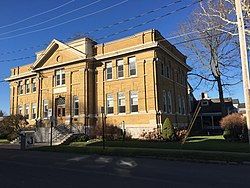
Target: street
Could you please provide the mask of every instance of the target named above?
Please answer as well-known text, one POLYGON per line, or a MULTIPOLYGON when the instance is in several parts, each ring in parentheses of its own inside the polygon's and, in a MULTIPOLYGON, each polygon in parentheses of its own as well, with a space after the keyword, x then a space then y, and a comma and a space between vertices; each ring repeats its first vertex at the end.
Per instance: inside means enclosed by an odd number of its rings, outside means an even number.
POLYGON ((19 188, 32 187, 39 188, 58 187, 62 188, 75 187, 126 187, 132 188, 133 187, 186 187, 243 187, 250 187, 249 179, 250 171, 250 165, 244 165, 209 164, 189 162, 162 160, 164 159, 140 158, 130 158, 114 156, 85 155, 79 154, 27 151, 0 149, 0 187, 6 188, 11 187, 19 188))

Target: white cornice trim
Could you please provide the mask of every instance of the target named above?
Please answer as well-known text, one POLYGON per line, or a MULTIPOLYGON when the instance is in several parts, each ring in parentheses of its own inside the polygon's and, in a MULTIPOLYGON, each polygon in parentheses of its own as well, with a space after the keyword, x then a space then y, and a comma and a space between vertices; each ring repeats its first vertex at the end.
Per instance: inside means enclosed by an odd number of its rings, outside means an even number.
POLYGON ((123 55, 125 54, 134 52, 147 49, 156 47, 158 46, 158 42, 152 41, 147 43, 146 43, 135 46, 129 47, 130 48, 125 48, 120 50, 114 51, 108 53, 97 55, 95 57, 96 60, 100 60, 109 58, 114 57, 119 55, 123 55))
POLYGON ((30 73, 26 73, 20 74, 16 76, 12 76, 8 78, 5 79, 5 81, 12 81, 18 79, 20 79, 26 77, 34 76, 37 74, 33 72, 28 72, 30 73))

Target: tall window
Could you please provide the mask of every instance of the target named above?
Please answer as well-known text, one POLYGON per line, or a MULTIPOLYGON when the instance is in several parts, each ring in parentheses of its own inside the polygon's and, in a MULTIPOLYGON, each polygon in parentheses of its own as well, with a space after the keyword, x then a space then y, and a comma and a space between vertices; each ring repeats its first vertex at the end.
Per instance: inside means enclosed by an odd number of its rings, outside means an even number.
POLYGON ((163 91, 163 112, 167 112, 167 102, 166 93, 167 92, 163 91))
POLYGON ((178 110, 179 114, 181 114, 182 104, 180 95, 178 95, 178 103, 179 107, 178 110))
POLYGON ((131 112, 138 112, 138 95, 137 91, 130 91, 130 108, 131 112))
POLYGON ((61 70, 56 70, 55 75, 56 73, 56 86, 63 85, 65 84, 65 73, 64 69, 59 69, 61 70))
POLYGON ((23 111, 22 106, 23 105, 19 105, 18 108, 18 112, 21 116, 23 113, 22 109, 23 111))
POLYGON ((43 100, 43 118, 46 118, 44 119, 48 118, 48 100, 43 100))
POLYGON ((113 109, 114 105, 113 104, 113 98, 112 94, 107 94, 106 98, 107 96, 106 100, 107 108, 107 114, 113 114, 114 113, 113 109))
POLYGON ((112 62, 107 62, 106 65, 106 78, 107 80, 111 80, 112 78, 112 62))
POLYGON ((164 62, 161 62, 161 75, 164 76, 164 72, 165 68, 164 66, 164 62))
POLYGON ((185 101, 184 96, 182 96, 182 114, 186 114, 185 101))
POLYGON ((22 95, 23 93, 23 82, 21 80, 19 83, 19 94, 22 95))
POLYGON ((170 90, 168 93, 168 112, 171 113, 172 113, 172 98, 170 90))
POLYGON ((170 78, 170 66, 168 64, 166 67, 166 74, 167 78, 170 78))
POLYGON ((32 103, 32 119, 35 119, 36 117, 36 103, 32 103))
POLYGON ((29 119, 29 105, 27 103, 25 106, 25 118, 28 119, 29 119))
POLYGON ((136 58, 134 57, 130 57, 129 59, 128 57, 129 69, 129 76, 133 76, 136 75, 136 58))
POLYGON ((79 114, 79 101, 78 96, 74 96, 73 102, 74 100, 73 109, 74 107, 73 114, 74 116, 78 116, 79 114))
POLYGON ((125 113, 125 93, 124 92, 120 92, 119 94, 118 92, 118 113, 125 113))
POLYGON ((121 60, 117 60, 117 78, 123 78, 124 76, 124 63, 123 59, 119 59, 121 60))
POLYGON ((26 93, 30 93, 30 84, 29 80, 25 80, 26 93))
POLYGON ((32 78, 32 92, 36 92, 36 79, 34 78, 32 78))

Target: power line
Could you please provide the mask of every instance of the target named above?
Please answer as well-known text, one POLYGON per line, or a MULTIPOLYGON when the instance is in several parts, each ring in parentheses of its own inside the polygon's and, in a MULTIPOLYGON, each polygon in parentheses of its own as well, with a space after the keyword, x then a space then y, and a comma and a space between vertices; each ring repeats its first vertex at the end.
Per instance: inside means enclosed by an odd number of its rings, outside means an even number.
POLYGON ((75 1, 76 0, 72 0, 66 3, 51 9, 40 13, 34 15, 24 19, 18 21, 13 23, 2 26, 0 26, 0 29, 12 26, 26 21, 39 16, 53 11, 63 7, 75 1))
MULTIPOLYGON (((223 33, 223 31, 220 32, 222 33, 215 34, 210 36, 206 36, 198 37, 188 40, 184 41, 171 44, 168 46, 174 46, 190 42, 202 39, 208 38, 212 36, 217 36, 223 33)), ((5 60, 0 60, 0 62, 6 62, 15 61, 27 59, 31 58, 35 58, 36 56, 37 55, 33 55, 31 56, 22 57, 18 58, 5 60)), ((57 51, 63 51, 74 47, 69 46, 68 47, 57 51)), ((160 40, 156 41, 159 42, 163 41, 168 40, 167 38, 165 39, 160 40)), ((92 57, 88 57, 88 58, 92 58, 95 56, 90 56, 92 57)), ((205 30, 201 31, 203 32, 207 31, 205 30)), ((45 53, 40 54, 43 55, 45 55, 45 53)), ((110 44, 108 43, 107 43, 106 46, 110 44)), ((211 28, 207 29, 210 30, 211 30, 211 28)), ((235 30, 230 30, 233 31, 235 30)))
POLYGON ((4 35, 18 31, 24 30, 26 29, 35 27, 51 21, 59 18, 72 13, 77 11, 88 7, 97 3, 101 1, 102 0, 98 0, 96 1, 91 3, 83 6, 76 9, 74 9, 70 11, 57 16, 46 20, 35 24, 20 28, 10 31, 2 33, 0 33, 0 36, 4 35))
MULTIPOLYGON (((163 6, 143 13, 136 16, 131 17, 121 21, 117 22, 113 24, 102 27, 100 27, 96 29, 85 33, 86 34, 92 34, 92 33, 106 29, 108 29, 114 26, 116 26, 124 23, 130 21, 134 20, 147 15, 158 11, 174 5, 178 3, 182 2, 182 0, 179 0, 174 2, 163 6)), ((0 53, 0 55, 10 54, 18 52, 20 52, 36 48, 45 46, 49 45, 46 43, 45 44, 29 47, 17 50, 10 51, 8 52, 4 52, 0 53)), ((71 37, 69 37, 65 39, 62 39, 62 41, 66 41, 74 39, 71 37)), ((104 38, 109 38, 105 36, 104 38)))
POLYGON ((25 35, 37 32, 46 30, 60 26, 77 20, 88 17, 88 16, 92 16, 93 15, 110 9, 125 3, 129 1, 127 0, 125 0, 110 6, 94 12, 87 14, 84 15, 73 19, 71 19, 67 21, 56 24, 52 26, 46 27, 39 29, 31 31, 30 31, 23 33, 7 37, 0 38, 0 40, 2 40, 14 38, 25 35))
MULTIPOLYGON (((168 13, 155 18, 142 23, 126 29, 109 35, 107 35, 98 39, 96 40, 98 40, 111 37, 112 36, 116 35, 121 33, 132 29, 138 27, 152 22, 155 21, 159 20, 161 18, 168 16, 193 5, 200 2, 201 1, 197 1, 195 2, 190 4, 175 10, 168 13)), ((35 58, 37 56, 35 55, 31 55, 33 56, 29 56, 17 58, 5 60, 0 60, 0 62, 6 62, 22 60, 31 58, 35 58)), ((202 37, 199 37, 192 40, 171 44, 174 45, 178 45, 183 43, 190 42, 195 40, 202 39, 202 37)), ((58 51, 62 51, 70 48, 74 48, 69 46, 69 47, 58 51)), ((167 39, 162 39, 165 40, 169 40, 167 39)), ((44 55, 46 54, 42 54, 40 55, 44 55)), ((206 31, 205 29, 203 32, 206 31)), ((208 29, 211 30, 211 28, 208 29)))

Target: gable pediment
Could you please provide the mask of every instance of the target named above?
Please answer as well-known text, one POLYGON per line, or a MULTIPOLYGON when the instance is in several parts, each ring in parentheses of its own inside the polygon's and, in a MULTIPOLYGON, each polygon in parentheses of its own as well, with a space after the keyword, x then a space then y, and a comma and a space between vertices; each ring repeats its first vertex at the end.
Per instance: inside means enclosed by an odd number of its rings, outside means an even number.
POLYGON ((33 71, 43 69, 55 67, 62 65, 68 62, 72 62, 85 59, 86 57, 86 55, 78 50, 77 50, 72 47, 61 42, 57 40, 53 40, 47 48, 43 51, 39 53, 36 61, 35 61, 31 67, 31 68, 33 71))

